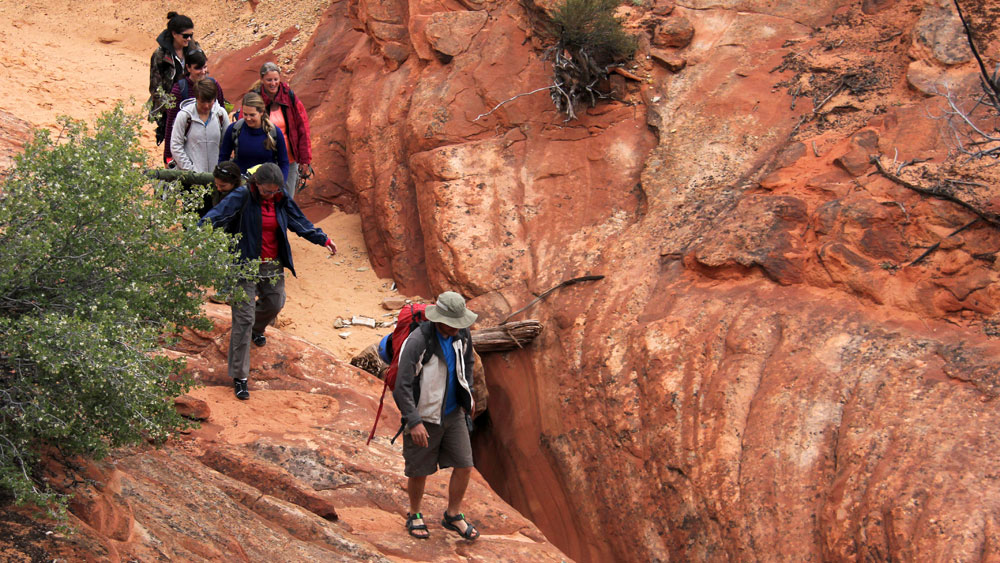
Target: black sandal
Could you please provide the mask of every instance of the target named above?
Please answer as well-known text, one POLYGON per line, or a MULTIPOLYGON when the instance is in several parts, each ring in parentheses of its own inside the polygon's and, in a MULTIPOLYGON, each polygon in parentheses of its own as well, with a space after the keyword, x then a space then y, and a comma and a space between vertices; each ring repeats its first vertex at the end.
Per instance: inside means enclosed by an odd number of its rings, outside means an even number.
POLYGON ((423 520, 422 513, 417 513, 413 514, 407 513, 407 517, 406 528, 411 536, 418 539, 429 539, 429 533, 426 524, 414 524, 413 522, 418 519, 423 520), (423 531, 426 532, 422 535, 414 533, 416 531, 423 531))
POLYGON ((479 533, 472 523, 466 520, 462 512, 452 517, 445 511, 442 525, 446 528, 456 532, 465 539, 470 541, 474 541, 479 538, 479 533), (460 530, 461 529, 452 522, 460 521, 466 521, 467 526, 464 532, 460 530))

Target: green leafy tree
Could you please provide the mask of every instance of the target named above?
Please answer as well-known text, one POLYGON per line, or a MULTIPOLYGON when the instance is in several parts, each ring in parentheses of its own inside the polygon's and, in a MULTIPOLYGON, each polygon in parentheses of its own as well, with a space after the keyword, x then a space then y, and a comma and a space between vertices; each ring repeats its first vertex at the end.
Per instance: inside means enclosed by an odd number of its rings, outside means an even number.
POLYGON ((49 131, 38 131, 0 184, 0 488, 19 500, 44 501, 59 497, 32 478, 41 451, 53 448, 63 453, 101 457, 111 448, 147 439, 159 441, 186 422, 175 413, 170 398, 187 390, 192 382, 182 374, 183 362, 167 358, 160 351, 182 327, 208 328, 210 323, 201 313, 205 286, 230 284, 240 272, 230 252, 230 239, 221 231, 196 227, 197 217, 182 211, 185 202, 200 197, 167 184, 154 194, 142 171, 145 156, 138 146, 139 119, 119 107, 99 117, 93 131, 81 122, 63 118, 61 136, 54 140, 49 131))

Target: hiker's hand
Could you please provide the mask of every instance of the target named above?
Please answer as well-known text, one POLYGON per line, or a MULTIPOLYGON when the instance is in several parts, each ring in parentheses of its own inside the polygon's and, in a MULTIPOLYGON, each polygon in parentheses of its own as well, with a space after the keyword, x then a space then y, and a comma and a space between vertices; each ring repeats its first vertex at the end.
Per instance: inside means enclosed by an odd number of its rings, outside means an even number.
POLYGON ((428 445, 429 436, 427 431, 422 423, 420 423, 410 429, 411 437, 416 445, 422 447, 427 447, 428 445))
POLYGON ((298 171, 300 176, 308 177, 310 166, 309 164, 304 164, 300 163, 296 166, 298 166, 298 171))
POLYGON ((336 254, 337 252, 337 247, 334 242, 330 239, 328 237, 328 239, 324 246, 330 251, 331 256, 336 254))

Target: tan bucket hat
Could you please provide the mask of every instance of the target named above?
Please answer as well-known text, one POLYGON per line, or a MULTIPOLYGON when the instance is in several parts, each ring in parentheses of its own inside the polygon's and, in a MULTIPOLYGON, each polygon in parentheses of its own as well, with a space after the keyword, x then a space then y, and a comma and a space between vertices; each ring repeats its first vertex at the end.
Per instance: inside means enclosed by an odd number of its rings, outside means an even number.
POLYGON ((435 305, 428 306, 425 311, 425 315, 429 320, 442 323, 451 327, 460 329, 467 328, 475 322, 478 316, 477 314, 466 308, 465 300, 459 293, 448 291, 440 294, 435 305))

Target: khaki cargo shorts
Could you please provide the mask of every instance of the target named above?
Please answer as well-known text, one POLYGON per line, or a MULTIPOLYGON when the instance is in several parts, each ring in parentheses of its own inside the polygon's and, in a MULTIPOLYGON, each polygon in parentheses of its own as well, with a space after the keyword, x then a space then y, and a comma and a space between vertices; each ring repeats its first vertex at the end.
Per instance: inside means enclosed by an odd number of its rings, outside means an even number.
POLYGON ((444 417, 441 424, 423 423, 428 433, 428 447, 416 446, 408 430, 404 432, 403 453, 405 464, 404 474, 408 477, 420 477, 430 475, 441 469, 452 467, 464 468, 473 466, 473 460, 470 437, 463 410, 459 408, 444 417))

